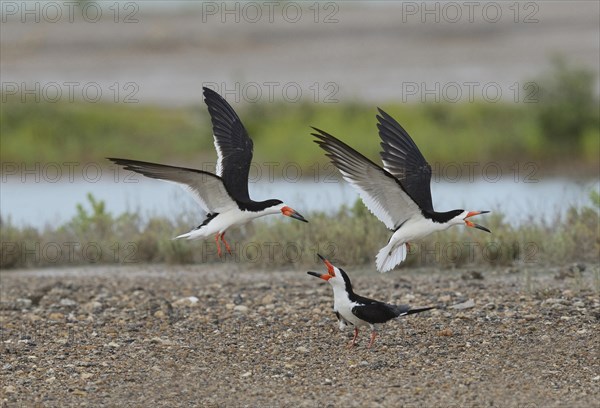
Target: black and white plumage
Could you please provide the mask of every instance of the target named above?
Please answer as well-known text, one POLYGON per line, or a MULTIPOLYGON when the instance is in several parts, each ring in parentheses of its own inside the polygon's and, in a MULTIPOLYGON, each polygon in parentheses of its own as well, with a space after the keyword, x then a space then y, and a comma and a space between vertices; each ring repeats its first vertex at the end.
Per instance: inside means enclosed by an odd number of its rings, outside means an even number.
POLYGON ((383 168, 338 139, 322 130, 314 128, 315 141, 325 152, 345 180, 357 189, 360 197, 369 210, 391 230, 394 231, 386 246, 381 249, 376 258, 377 271, 387 272, 406 259, 408 242, 422 238, 434 232, 444 230, 453 225, 464 225, 491 232, 486 228, 466 219, 475 215, 487 213, 489 211, 467 211, 460 209, 444 212, 437 212, 433 209, 430 186, 431 176, 431 168, 409 135, 391 116, 379 108, 378 127, 381 140, 383 168))
POLYGON ((136 172, 150 178, 165 180, 179 184, 192 194, 199 205, 207 214, 205 219, 200 225, 189 232, 175 238, 200 239, 216 234, 215 239, 219 256, 221 256, 220 240, 225 244, 227 251, 232 252, 224 237, 226 230, 232 227, 242 225, 256 218, 271 214, 282 214, 302 221, 307 222, 300 214, 279 200, 273 199, 258 202, 250 199, 248 191, 248 176, 253 153, 253 143, 239 118, 231 106, 216 92, 208 88, 203 88, 204 97, 212 120, 214 141, 218 157, 215 174, 200 170, 119 158, 108 159, 128 170, 136 172))
POLYGON ((358 335, 360 326, 369 326, 371 329, 371 336, 368 348, 372 346, 377 333, 374 325, 384 323, 396 318, 422 312, 433 309, 434 307, 413 308, 407 305, 398 305, 390 304, 371 299, 355 294, 350 280, 348 276, 342 269, 335 266, 322 256, 318 255, 325 264, 328 270, 325 274, 310 271, 308 274, 322 279, 330 283, 333 289, 334 299, 334 311, 339 321, 340 329, 343 329, 346 325, 350 325, 354 326, 354 336, 349 345, 351 347, 355 345, 358 335))

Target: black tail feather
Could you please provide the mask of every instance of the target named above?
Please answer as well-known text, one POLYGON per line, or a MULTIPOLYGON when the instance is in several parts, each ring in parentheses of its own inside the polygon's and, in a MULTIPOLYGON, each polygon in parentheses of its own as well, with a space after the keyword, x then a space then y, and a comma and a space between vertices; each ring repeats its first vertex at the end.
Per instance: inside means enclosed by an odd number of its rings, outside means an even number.
POLYGON ((413 308, 407 311, 406 314, 407 315, 414 314, 426 311, 431 310, 436 308, 436 306, 430 306, 432 307, 414 308, 413 308))

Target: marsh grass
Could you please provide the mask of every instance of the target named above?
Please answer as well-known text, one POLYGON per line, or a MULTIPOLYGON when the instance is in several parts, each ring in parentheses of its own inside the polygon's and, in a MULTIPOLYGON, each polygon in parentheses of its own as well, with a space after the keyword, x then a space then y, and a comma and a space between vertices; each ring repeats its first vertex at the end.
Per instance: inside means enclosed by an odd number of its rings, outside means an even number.
MULTIPOLYGON (((315 212, 305 214, 311 223, 306 224, 279 217, 267 218, 227 232, 227 238, 233 249, 233 254, 218 258, 213 238, 196 241, 172 240, 176 234, 189 230, 191 216, 184 214, 174 220, 161 217, 142 218, 137 213, 129 212, 116 216, 106 211, 104 204, 89 194, 87 204, 77 204, 77 213, 71 220, 56 228, 16 227, 8 218, 0 227, 1 251, 1 268, 20 268, 101 264, 156 263, 176 264, 232 262, 241 264, 250 269, 278 269, 290 267, 313 267, 317 253, 354 265, 371 265, 380 248, 384 246, 391 234, 358 200, 352 207, 342 207, 334 214, 315 212)), ((552 222, 531 220, 518 226, 511 226, 500 213, 490 214, 482 222, 493 231, 492 235, 468 228, 454 227, 444 232, 431 235, 422 241, 412 243, 404 268, 430 266, 446 268, 469 266, 521 266, 527 268, 581 262, 599 263, 600 240, 599 225, 600 198, 597 193, 591 193, 590 205, 579 208, 571 207, 563 218, 557 216, 552 222)))

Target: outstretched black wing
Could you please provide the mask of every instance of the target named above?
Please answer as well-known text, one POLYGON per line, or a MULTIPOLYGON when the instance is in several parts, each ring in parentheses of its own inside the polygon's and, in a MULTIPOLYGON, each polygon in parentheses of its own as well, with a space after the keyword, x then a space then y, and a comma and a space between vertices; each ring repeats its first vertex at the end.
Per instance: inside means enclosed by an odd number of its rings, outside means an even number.
POLYGON ((378 122, 377 126, 381 140, 381 146, 383 150, 381 154, 385 169, 399 180, 405 190, 418 205, 424 210, 431 212, 433 211, 430 183, 432 172, 431 167, 427 162, 412 139, 400 124, 384 111, 378 108, 380 115, 377 115, 378 122))
POLYGON ((213 128, 214 143, 218 156, 216 172, 222 179, 226 189, 233 198, 239 201, 246 202, 250 201, 248 190, 248 176, 253 154, 253 143, 236 112, 218 93, 204 86, 203 91, 204 96, 212 122, 213 128))
POLYGON ((311 134, 317 138, 316 143, 326 152, 326 156, 330 158, 333 164, 340 172, 346 181, 356 188, 363 202, 371 212, 391 230, 395 230, 413 215, 420 213, 420 210, 416 203, 404 189, 398 180, 391 174, 352 148, 333 136, 321 130, 313 128, 317 132, 311 134))
POLYGON ((204 211, 211 213, 221 213, 238 207, 226 190, 221 178, 213 174, 199 170, 159 164, 133 160, 116 158, 107 158, 127 170, 136 172, 150 178, 159 179, 173 182, 179 184, 192 194, 204 211))

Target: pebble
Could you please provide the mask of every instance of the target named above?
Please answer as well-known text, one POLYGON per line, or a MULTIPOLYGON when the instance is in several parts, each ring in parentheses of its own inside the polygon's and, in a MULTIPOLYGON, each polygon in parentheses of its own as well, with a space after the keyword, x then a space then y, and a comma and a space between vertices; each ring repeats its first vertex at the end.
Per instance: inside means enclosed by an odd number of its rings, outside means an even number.
POLYGON ((441 337, 449 337, 453 336, 453 332, 451 329, 447 328, 439 331, 437 335, 441 337))
POLYGON ((475 307, 475 303, 473 299, 470 299, 465 302, 458 304, 453 305, 448 308, 452 309, 459 310, 467 309, 475 307))
POLYGON ((274 304, 275 298, 272 294, 268 294, 264 296, 263 297, 260 301, 261 304, 266 306, 274 304))
POLYGON ((64 298, 60 300, 60 305, 63 306, 68 307, 72 307, 77 306, 77 302, 76 302, 73 300, 68 298, 64 298))
POLYGON ((542 303, 542 305, 547 305, 562 304, 566 304, 568 303, 566 299, 556 298, 547 298, 549 299, 545 299, 542 303))
POLYGON ((30 299, 26 298, 20 298, 16 299, 16 307, 19 309, 27 309, 31 307, 32 306, 32 302, 30 299))
POLYGON ((87 396, 87 392, 86 391, 77 389, 78 390, 74 390, 73 393, 74 395, 83 396, 87 396))
POLYGON ((173 343, 172 341, 158 337, 153 337, 150 339, 144 340, 145 342, 149 342, 153 344, 172 345, 173 343))
POLYGON ((295 349, 297 352, 304 353, 308 353, 309 351, 309 349, 303 346, 300 346, 295 349))
POLYGON ((249 308, 247 306, 243 305, 237 305, 232 309, 235 311, 239 312, 244 313, 248 312, 249 308))
POLYGON ((92 301, 87 303, 83 306, 83 310, 89 313, 98 313, 102 310, 103 306, 101 302, 96 301, 92 301))
POLYGON ((42 317, 39 316, 35 314, 31 313, 28 313, 23 317, 30 321, 36 322, 37 321, 42 320, 42 317))
POLYGON ((246 372, 241 375, 242 378, 246 378, 251 376, 252 374, 251 370, 246 372))
POLYGON ((193 306, 198 304, 200 299, 194 296, 190 296, 183 298, 179 299, 172 304, 175 306, 193 306))

